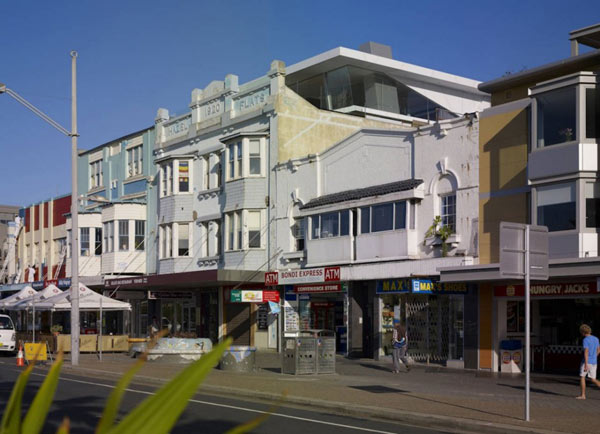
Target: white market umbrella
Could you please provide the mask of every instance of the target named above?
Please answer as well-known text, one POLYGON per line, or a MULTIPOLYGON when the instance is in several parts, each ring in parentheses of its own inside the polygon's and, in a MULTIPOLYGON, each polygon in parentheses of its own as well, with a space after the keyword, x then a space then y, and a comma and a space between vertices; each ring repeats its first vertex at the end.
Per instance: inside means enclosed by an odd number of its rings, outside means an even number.
POLYGON ((23 299, 6 307, 6 309, 13 310, 26 310, 35 306, 36 307, 42 301, 44 301, 52 297, 63 293, 63 291, 54 285, 50 283, 47 287, 40 291, 35 293, 33 296, 23 299))

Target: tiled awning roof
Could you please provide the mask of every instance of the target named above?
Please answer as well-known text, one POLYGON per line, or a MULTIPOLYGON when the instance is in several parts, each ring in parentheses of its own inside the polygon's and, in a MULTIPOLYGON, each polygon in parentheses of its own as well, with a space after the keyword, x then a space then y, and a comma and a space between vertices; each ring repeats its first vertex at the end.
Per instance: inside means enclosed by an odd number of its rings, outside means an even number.
POLYGON ((307 209, 349 201, 356 200, 364 198, 384 195, 392 193, 410 190, 415 188, 422 184, 424 180, 418 179, 410 179, 369 187, 344 191, 319 197, 312 200, 299 208, 303 209, 307 209))

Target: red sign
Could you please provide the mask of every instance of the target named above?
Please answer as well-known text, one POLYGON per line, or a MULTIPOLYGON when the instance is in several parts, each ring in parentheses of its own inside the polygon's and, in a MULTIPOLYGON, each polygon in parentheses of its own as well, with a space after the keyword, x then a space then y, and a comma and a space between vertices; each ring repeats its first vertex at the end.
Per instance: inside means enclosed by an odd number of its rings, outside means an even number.
POLYGON ((263 293, 263 302, 267 302, 271 301, 274 302, 279 303, 280 299, 279 291, 275 290, 264 290, 263 293))
POLYGON ((342 288, 341 289, 341 284, 333 284, 311 285, 300 285, 294 287, 294 292, 299 293, 322 293, 337 292, 341 292, 342 288))
POLYGON ((265 285, 270 286, 274 286, 278 285, 278 272, 276 271, 274 272, 269 272, 265 273, 265 285))
POLYGON ((278 285, 287 285, 311 283, 332 282, 336 282, 341 280, 341 271, 340 267, 325 267, 323 268, 313 268, 292 270, 269 272, 265 273, 265 285, 269 286, 278 285))
MULTIPOLYGON (((575 297, 586 295, 598 295, 597 284, 594 280, 591 282, 565 283, 554 283, 530 284, 530 294, 535 297, 544 296, 575 297)), ((525 293, 524 285, 521 284, 517 285, 496 286, 494 289, 494 295, 497 297, 524 297, 525 293)))

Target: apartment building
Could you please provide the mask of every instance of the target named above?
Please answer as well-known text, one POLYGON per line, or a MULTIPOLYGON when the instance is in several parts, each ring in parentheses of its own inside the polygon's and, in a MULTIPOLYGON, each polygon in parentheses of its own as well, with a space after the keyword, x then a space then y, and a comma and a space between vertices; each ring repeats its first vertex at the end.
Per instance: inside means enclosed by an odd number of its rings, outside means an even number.
POLYGON ((598 91, 600 64, 600 24, 570 32, 571 56, 537 67, 482 83, 479 89, 490 94, 492 106, 481 114, 479 156, 479 233, 480 265, 442 270, 442 280, 449 282, 476 282, 479 286, 479 368, 497 371, 504 362, 501 341, 509 339, 524 340, 524 288, 522 282, 502 280, 499 274, 499 227, 501 220, 547 226, 549 232, 550 280, 546 282, 533 282, 531 289, 533 370, 558 372, 571 364, 576 367, 581 356, 578 327, 582 323, 590 324, 596 330, 600 325, 600 294, 598 286, 599 244, 598 204, 600 199, 598 136, 600 129, 600 98, 598 91))

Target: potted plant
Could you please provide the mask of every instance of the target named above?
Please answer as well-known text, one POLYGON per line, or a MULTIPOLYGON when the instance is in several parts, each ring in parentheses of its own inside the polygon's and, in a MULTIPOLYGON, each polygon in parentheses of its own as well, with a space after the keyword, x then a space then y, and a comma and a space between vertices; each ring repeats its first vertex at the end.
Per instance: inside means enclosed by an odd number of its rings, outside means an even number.
POLYGON ((448 239, 452 236, 453 232, 451 227, 442 225, 442 220, 440 216, 435 216, 433 223, 428 229, 425 235, 424 246, 427 240, 433 238, 439 240, 441 244, 442 250, 442 257, 446 257, 448 253, 448 239))
POLYGON ((63 329, 62 325, 60 325, 56 324, 52 326, 50 330, 54 336, 58 336, 63 330, 63 329))

